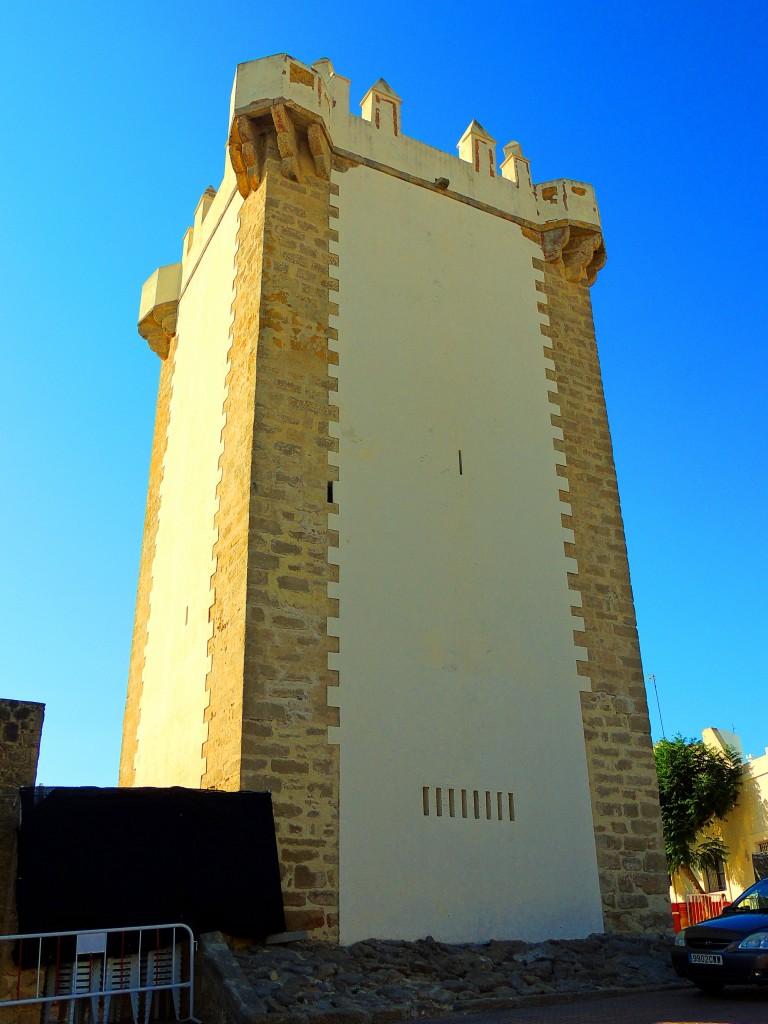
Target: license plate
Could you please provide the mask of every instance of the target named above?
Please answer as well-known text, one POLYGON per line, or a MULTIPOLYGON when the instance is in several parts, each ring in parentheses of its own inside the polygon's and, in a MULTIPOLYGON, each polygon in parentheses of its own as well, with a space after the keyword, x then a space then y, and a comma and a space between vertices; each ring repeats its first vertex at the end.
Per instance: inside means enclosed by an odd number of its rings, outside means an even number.
POLYGON ((700 953, 689 953, 689 964, 708 965, 723 965, 723 960, 722 955, 718 954, 700 953))

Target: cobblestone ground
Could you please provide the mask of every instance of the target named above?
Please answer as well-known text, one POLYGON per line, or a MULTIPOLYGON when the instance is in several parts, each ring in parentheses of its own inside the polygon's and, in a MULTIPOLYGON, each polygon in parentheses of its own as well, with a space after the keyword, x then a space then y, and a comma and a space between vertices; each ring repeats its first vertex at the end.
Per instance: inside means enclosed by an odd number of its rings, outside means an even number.
POLYGON ((727 989, 723 995, 714 999, 704 996, 690 985, 683 989, 670 989, 596 997, 570 996, 563 1001, 474 1015, 470 1018, 456 1015, 422 1020, 421 1024, 614 1024, 619 1021, 623 1024, 766 1024, 768 1020, 768 988, 738 987, 727 989))
POLYGON ((375 1024, 419 1017, 440 1017, 458 1013, 499 1010, 529 1004, 532 997, 566 998, 571 995, 674 986, 678 982, 669 961, 670 940, 665 937, 615 937, 596 935, 583 940, 553 940, 532 945, 521 941, 495 941, 482 945, 446 945, 430 938, 412 943, 369 940, 346 947, 307 941, 284 946, 252 946, 237 948, 232 953, 242 986, 247 992, 249 1020, 283 1024, 375 1024))

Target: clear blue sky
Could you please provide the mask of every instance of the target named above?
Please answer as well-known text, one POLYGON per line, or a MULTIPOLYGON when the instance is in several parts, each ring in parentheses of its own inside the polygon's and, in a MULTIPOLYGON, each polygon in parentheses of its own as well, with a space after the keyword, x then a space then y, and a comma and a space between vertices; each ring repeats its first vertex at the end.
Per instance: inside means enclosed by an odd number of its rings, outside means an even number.
MULTIPOLYGON (((695 735, 708 724, 734 730, 756 756, 768 745, 766 507, 765 296, 766 48, 768 13, 765 3, 522 4, 314 3, 84 2, 65 5, 44 1, 5 12, 0 39, 3 363, 1 416, 5 582, 0 600, 6 640, 0 696, 45 702, 47 707, 38 780, 45 785, 114 785, 116 780, 159 362, 135 331, 140 285, 156 266, 179 260, 183 235, 202 191, 222 177, 230 84, 237 63, 284 50, 308 64, 325 55, 352 81, 353 103, 382 75, 402 97, 405 133, 450 152, 473 117, 500 141, 520 140, 538 182, 564 176, 592 182, 598 191, 609 258, 592 293, 629 548, 645 671, 657 677, 666 734, 695 735)), ((650 704, 654 736, 660 735, 658 713, 650 704)))

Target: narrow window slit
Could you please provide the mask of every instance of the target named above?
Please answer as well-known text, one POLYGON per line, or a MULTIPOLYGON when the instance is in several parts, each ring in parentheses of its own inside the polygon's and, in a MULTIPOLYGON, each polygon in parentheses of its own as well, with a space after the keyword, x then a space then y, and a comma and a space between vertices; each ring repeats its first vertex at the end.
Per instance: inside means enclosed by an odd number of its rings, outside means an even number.
POLYGON ((462 450, 458 450, 458 456, 459 474, 463 476, 463 461, 462 450))
POLYGON ((334 481, 330 480, 327 484, 327 499, 328 503, 334 503, 334 481))
POLYGON ((514 794, 510 792, 505 793, 501 791, 456 789, 451 787, 440 787, 422 786, 422 810, 424 816, 451 817, 473 818, 477 820, 494 820, 503 821, 508 816, 509 821, 515 821, 514 794))

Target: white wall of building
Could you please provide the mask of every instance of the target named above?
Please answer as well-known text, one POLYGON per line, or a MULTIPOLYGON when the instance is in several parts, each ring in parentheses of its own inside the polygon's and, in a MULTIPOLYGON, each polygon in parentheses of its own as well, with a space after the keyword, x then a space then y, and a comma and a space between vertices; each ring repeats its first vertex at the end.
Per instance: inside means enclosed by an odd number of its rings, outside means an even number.
POLYGON ((186 237, 182 286, 177 325, 178 337, 155 555, 136 759, 135 785, 199 787, 204 766, 201 750, 208 733, 203 714, 208 701, 204 683, 211 664, 207 649, 211 628, 208 615, 212 600, 210 581, 216 566, 212 554, 216 536, 214 518, 218 505, 216 490, 220 475, 221 438, 234 277, 234 263, 240 196, 232 193, 233 183, 226 178, 202 225, 186 237))
POLYGON ((566 573, 575 566, 564 554, 559 489, 544 354, 532 257, 541 253, 514 224, 372 169, 362 166, 333 176, 339 187, 339 318, 339 515, 329 517, 340 533, 340 581, 330 592, 340 598, 340 618, 329 630, 340 635, 340 653, 330 660, 340 671, 340 728, 331 731, 341 753, 340 852, 341 938, 346 943, 370 936, 415 938, 428 932, 445 942, 582 935, 603 928, 575 660, 585 653, 574 645, 571 606, 579 600, 568 588, 566 573), (460 790, 481 793, 481 817, 461 817, 460 790), (435 788, 442 789, 444 814, 435 815, 435 788), (496 820, 496 793, 503 793, 504 820, 496 820), (491 792, 493 821, 485 816, 485 791, 491 792), (515 821, 508 821, 507 798, 514 793, 515 821), (454 789, 455 817, 449 815, 448 790, 454 789), (431 813, 422 811, 425 786, 431 813))

